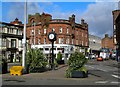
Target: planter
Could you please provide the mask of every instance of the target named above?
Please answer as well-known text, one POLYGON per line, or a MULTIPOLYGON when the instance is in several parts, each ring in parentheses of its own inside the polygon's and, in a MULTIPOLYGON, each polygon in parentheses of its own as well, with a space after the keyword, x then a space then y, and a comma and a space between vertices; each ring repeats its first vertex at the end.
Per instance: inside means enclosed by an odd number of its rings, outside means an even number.
POLYGON ((88 77, 88 70, 86 74, 84 71, 72 71, 71 73, 71 77, 74 78, 83 78, 88 77))
POLYGON ((64 64, 64 60, 59 60, 61 61, 57 61, 58 64, 64 64))
POLYGON ((39 73, 47 71, 47 69, 45 68, 40 68, 34 67, 36 68, 30 69, 30 73, 39 73))

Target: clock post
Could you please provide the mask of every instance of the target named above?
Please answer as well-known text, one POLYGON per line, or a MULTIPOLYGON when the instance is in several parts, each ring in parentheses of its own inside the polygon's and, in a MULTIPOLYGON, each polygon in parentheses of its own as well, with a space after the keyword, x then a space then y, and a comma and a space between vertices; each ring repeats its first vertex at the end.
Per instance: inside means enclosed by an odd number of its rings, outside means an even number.
POLYGON ((56 33, 52 31, 52 33, 51 31, 48 35, 49 42, 50 40, 52 44, 52 63, 51 68, 54 70, 55 69, 54 64, 54 41, 56 41, 56 33))

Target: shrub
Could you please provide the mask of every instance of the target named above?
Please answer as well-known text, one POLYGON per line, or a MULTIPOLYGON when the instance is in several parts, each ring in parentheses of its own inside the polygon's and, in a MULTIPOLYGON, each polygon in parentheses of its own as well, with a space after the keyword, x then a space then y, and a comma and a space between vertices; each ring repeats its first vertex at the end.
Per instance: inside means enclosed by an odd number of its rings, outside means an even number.
POLYGON ((62 54, 59 52, 57 55, 57 62, 60 62, 62 59, 62 54))
POLYGON ((27 64, 29 67, 29 71, 32 72, 32 70, 39 69, 37 70, 41 69, 45 69, 48 62, 47 61, 47 57, 46 59, 43 53, 42 53, 40 49, 28 49, 28 51, 26 55, 26 60, 27 64))
POLYGON ((72 53, 68 61, 68 70, 67 68, 65 75, 66 73, 66 77, 71 77, 72 70, 73 71, 82 71, 86 73, 87 73, 87 70, 84 66, 85 63, 87 63, 87 59, 86 59, 84 54, 81 53, 76 51, 75 53, 74 51, 73 55, 72 53))

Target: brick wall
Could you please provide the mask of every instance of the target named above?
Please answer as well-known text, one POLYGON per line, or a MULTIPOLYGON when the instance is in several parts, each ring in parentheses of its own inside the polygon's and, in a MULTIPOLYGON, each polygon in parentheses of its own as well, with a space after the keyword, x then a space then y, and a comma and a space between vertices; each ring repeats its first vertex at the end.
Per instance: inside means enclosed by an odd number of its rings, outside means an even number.
MULTIPOLYGON (((28 21, 29 19, 29 21, 27 29, 27 37, 30 38, 29 42, 31 45, 31 41, 34 39, 35 39, 35 43, 37 46, 38 42, 38 39, 40 39, 41 44, 44 44, 44 40, 46 37, 46 44, 49 44, 50 43, 48 39, 48 35, 50 31, 51 32, 54 27, 55 32, 57 35, 56 45, 57 44, 59 44, 59 38, 60 38, 64 39, 64 43, 62 44, 66 44, 66 41, 69 37, 69 44, 72 44, 72 39, 74 39, 74 45, 77 45, 88 46, 88 27, 87 23, 84 23, 84 25, 73 23, 74 21, 70 23, 70 21, 68 20, 59 19, 49 20, 48 21, 48 25, 46 27, 46 23, 45 21, 43 22, 42 23, 39 17, 38 20, 33 18, 35 18, 34 16, 36 15, 29 17, 28 21), (37 25, 32 25, 32 23, 31 24, 30 21, 31 18, 31 21, 32 22, 32 20, 37 21, 36 24, 37 25), (35 35, 31 35, 32 30, 35 30, 35 35), (62 28, 62 33, 60 33, 60 28, 62 28), (46 29, 46 34, 44 34, 44 29, 46 29), (72 33, 74 36, 74 38, 72 38, 72 33), (40 34, 38 34, 39 32, 40 29, 40 34), (43 23, 45 24, 42 24, 43 23)), ((51 15, 47 15, 48 20, 49 18, 51 18, 51 15)), ((43 20, 47 18, 42 18, 43 20)), ((44 17, 46 17, 45 15, 44 17)))

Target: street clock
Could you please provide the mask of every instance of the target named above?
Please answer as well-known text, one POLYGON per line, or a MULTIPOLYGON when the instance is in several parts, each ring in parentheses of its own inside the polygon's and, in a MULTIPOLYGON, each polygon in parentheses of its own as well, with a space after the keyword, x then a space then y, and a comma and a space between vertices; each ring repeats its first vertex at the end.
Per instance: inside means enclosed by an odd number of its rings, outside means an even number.
POLYGON ((56 41, 56 33, 52 31, 52 32, 49 33, 48 36, 49 41, 53 42, 52 43, 52 62, 51 67, 54 71, 55 68, 54 63, 54 49, 53 51, 54 47, 54 41, 56 41))
POLYGON ((50 40, 54 39, 55 35, 53 34, 49 34, 49 39, 52 39, 50 40))
POLYGON ((56 33, 54 32, 50 32, 48 35, 49 42, 50 41, 56 41, 56 33))

